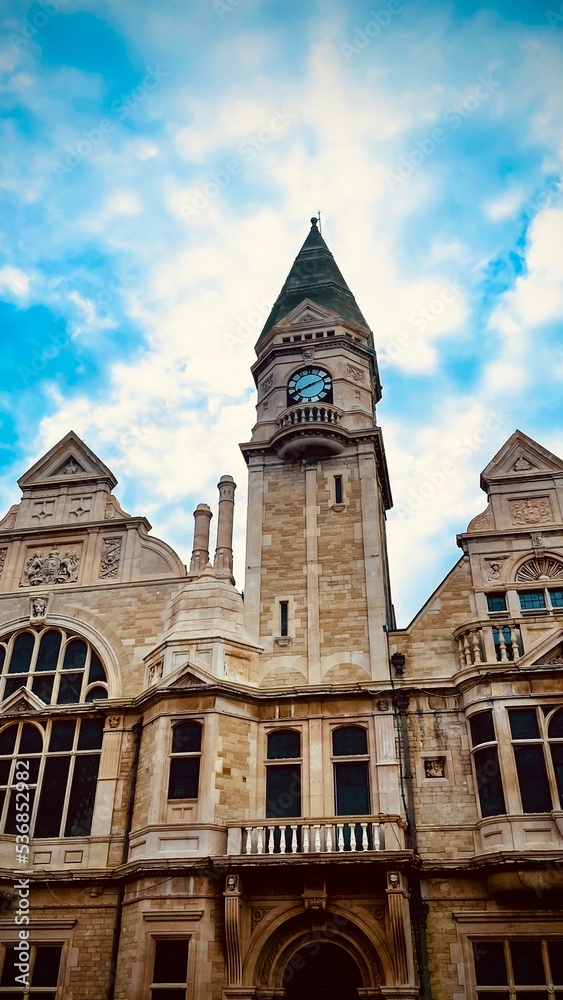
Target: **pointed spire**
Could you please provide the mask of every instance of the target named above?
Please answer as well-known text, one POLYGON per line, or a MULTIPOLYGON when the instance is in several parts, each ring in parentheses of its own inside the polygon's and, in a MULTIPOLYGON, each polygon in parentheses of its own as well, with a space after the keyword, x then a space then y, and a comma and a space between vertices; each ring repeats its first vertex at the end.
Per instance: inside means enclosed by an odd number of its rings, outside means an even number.
POLYGON ((317 227, 318 220, 314 216, 311 220, 311 229, 295 261, 258 340, 257 347, 275 325, 302 301, 307 298, 336 313, 344 320, 363 327, 369 332, 369 327, 333 257, 317 227))

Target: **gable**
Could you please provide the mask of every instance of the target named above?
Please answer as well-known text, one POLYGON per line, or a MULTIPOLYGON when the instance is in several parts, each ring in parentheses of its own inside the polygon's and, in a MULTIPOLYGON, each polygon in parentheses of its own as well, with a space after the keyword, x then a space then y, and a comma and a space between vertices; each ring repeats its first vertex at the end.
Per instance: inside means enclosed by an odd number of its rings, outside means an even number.
POLYGON ((18 484, 23 491, 73 482, 87 483, 104 481, 112 489, 117 484, 117 480, 109 469, 74 432, 70 432, 56 444, 41 458, 18 480, 18 484))
POLYGON ((529 481, 547 474, 563 473, 563 461, 519 430, 516 430, 488 464, 481 474, 481 487, 487 492, 487 485, 491 482, 505 479, 517 482, 519 480, 529 481))

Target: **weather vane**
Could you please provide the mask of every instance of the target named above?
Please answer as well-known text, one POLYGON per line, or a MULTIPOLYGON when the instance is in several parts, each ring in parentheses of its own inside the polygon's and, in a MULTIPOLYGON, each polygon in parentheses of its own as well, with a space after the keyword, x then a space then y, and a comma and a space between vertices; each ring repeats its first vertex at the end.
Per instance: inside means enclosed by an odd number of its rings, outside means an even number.
POLYGON ((321 212, 319 209, 317 213, 318 219, 318 221, 319 231, 322 236, 321 212))

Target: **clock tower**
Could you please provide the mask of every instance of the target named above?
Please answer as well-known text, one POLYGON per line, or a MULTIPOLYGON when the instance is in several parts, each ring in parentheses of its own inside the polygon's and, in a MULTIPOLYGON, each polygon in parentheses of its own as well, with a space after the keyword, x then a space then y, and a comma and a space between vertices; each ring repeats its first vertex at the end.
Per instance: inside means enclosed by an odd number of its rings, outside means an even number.
POLYGON ((385 626, 393 627, 385 537, 385 511, 392 505, 382 435, 375 418, 375 406, 382 395, 372 334, 313 218, 311 228, 256 344, 257 359, 252 369, 258 393, 257 418, 250 441, 241 447, 249 468, 249 484, 245 610, 247 629, 263 649, 260 682, 266 687, 386 682, 389 678, 385 626))

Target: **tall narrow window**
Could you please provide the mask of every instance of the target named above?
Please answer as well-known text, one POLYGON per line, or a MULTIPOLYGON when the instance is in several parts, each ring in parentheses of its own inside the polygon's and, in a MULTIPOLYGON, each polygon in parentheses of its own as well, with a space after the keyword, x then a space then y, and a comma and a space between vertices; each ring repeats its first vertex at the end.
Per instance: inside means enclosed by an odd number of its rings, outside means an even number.
POLYGON ((492 711, 488 710, 472 716, 469 720, 472 740, 475 775, 482 816, 486 817, 496 815, 506 814, 506 809, 492 711))
POLYGON ((552 799, 547 772, 543 745, 538 720, 536 708, 508 709, 509 720, 523 812, 528 813, 552 811, 552 799))
POLYGON ((174 725, 172 735, 172 756, 170 764, 168 799, 180 799, 189 798, 196 799, 198 796, 201 755, 202 724, 192 721, 186 721, 174 725))
POLYGON ((288 636, 289 619, 288 616, 288 601, 279 601, 280 619, 280 636, 288 636))
POLYGON ((366 729, 356 726, 347 726, 336 729, 333 733, 333 756, 347 759, 333 762, 335 793, 335 813, 339 816, 366 815, 370 814, 369 767, 369 761, 366 729))
MULTIPOLYGON (((35 996, 39 1000, 55 999, 57 995, 57 988, 59 976, 62 950, 61 945, 31 945, 30 952, 29 987, 25 995, 35 996)), ((0 980, 0 998, 4 997, 8 1000, 23 1000, 24 996, 21 984, 21 971, 17 966, 21 962, 20 953, 12 946, 6 946, 0 980)))
POLYGON ((334 489, 335 503, 339 505, 343 503, 343 481, 341 475, 335 475, 334 478, 334 489))
POLYGON ((301 737, 299 732, 292 730, 278 730, 268 734, 267 743, 266 818, 288 818, 301 816, 301 737))
POLYGON ((549 723, 548 733, 550 749, 559 801, 559 808, 563 809, 563 710, 556 713, 551 719, 549 723))
POLYGON ((12 835, 17 833, 16 812, 21 802, 22 793, 17 793, 18 774, 28 773, 26 793, 31 835, 37 838, 50 838, 88 836, 91 830, 104 725, 102 719, 58 719, 38 726, 27 722, 10 724, 0 732, 0 831, 12 835))
POLYGON ((186 1000, 189 942, 185 939, 156 939, 155 944, 155 954, 151 992, 151 1000, 186 1000))

